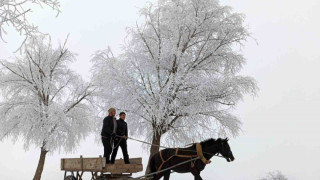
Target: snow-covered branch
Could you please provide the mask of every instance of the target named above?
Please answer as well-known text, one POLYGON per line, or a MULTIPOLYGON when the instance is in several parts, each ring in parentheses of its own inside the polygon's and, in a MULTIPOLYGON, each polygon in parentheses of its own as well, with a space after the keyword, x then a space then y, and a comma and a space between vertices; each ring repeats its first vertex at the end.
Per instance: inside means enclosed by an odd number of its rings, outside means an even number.
POLYGON ((262 180, 288 180, 286 176, 280 171, 275 171, 267 173, 267 176, 263 178, 259 179, 262 180))
POLYGON ((255 95, 257 90, 256 82, 253 78, 241 76, 239 73, 246 60, 237 48, 251 35, 243 24, 243 15, 232 12, 230 7, 222 6, 215 0, 179 0, 175 1, 161 0, 158 5, 150 5, 140 11, 145 19, 143 23, 128 29, 128 38, 125 43, 123 53, 115 58, 109 49, 98 51, 93 59, 94 64, 93 69, 94 84, 98 87, 99 100, 104 105, 103 110, 110 106, 114 106, 121 110, 128 110, 132 119, 128 122, 134 135, 146 131, 145 137, 149 141, 166 136, 171 140, 166 142, 181 144, 195 140, 199 140, 214 136, 238 135, 241 130, 241 123, 239 119, 232 115, 232 111, 245 94, 255 95))
POLYGON ((75 55, 66 49, 64 45, 54 49, 46 36, 38 36, 27 41, 23 56, 15 58, 12 62, 1 60, 0 63, 1 70, 0 83, 0 90, 4 98, 0 105, 0 137, 11 137, 15 139, 20 136, 24 137, 26 149, 31 145, 39 146, 46 151, 54 151, 58 149, 63 149, 66 151, 73 151, 80 140, 86 136, 91 131, 92 108, 88 101, 94 91, 94 87, 88 83, 84 82, 79 75, 74 72, 69 68, 69 64, 75 60, 75 55))
POLYGON ((38 27, 31 24, 27 16, 28 13, 31 13, 31 9, 26 7, 30 7, 30 5, 37 5, 43 7, 43 5, 47 6, 56 11, 58 16, 60 12, 60 4, 59 0, 0 0, 0 38, 5 42, 4 38, 4 34, 6 34, 6 26, 10 26, 14 27, 17 32, 21 35, 25 37, 25 38, 19 49, 20 49, 28 39, 42 34, 43 33, 39 32, 38 27))

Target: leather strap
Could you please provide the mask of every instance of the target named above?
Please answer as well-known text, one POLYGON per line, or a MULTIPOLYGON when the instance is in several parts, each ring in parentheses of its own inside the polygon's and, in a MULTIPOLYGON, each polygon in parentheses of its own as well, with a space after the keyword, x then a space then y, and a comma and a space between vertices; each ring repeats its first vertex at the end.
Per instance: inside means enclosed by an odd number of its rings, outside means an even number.
POLYGON ((208 164, 209 163, 207 159, 204 157, 201 144, 200 143, 196 143, 196 147, 198 158, 199 156, 204 164, 208 164))
MULTIPOLYGON (((162 150, 158 153, 160 153, 160 157, 162 162, 158 169, 158 171, 160 171, 163 165, 172 158, 176 156, 176 157, 187 158, 200 157, 202 161, 204 164, 208 164, 209 162, 204 156, 203 154, 202 147, 200 143, 196 143, 196 147, 197 155, 180 155, 178 154, 179 148, 176 148, 175 150, 175 154, 171 156, 166 160, 165 161, 162 155, 162 150)), ((191 166, 194 166, 195 161, 193 164, 191 161, 191 166)))

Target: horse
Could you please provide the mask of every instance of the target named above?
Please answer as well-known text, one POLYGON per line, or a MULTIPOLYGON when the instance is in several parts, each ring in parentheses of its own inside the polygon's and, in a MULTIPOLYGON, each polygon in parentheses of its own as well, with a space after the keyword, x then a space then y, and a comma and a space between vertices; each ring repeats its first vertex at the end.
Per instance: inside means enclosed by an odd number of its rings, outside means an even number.
POLYGON ((178 173, 187 173, 191 172, 194 176, 194 180, 202 180, 200 173, 211 161, 209 160, 214 156, 218 156, 219 154, 229 162, 233 161, 235 159, 228 143, 228 138, 224 139, 215 139, 211 138, 206 140, 199 143, 194 144, 189 147, 185 148, 167 148, 160 151, 152 156, 150 160, 150 169, 149 174, 154 173, 152 180, 158 180, 164 176, 164 180, 169 180, 170 176, 171 170, 178 173), (157 172, 165 169, 169 169, 167 171, 156 173, 157 172), (187 161, 191 161, 187 163, 183 163, 187 161))

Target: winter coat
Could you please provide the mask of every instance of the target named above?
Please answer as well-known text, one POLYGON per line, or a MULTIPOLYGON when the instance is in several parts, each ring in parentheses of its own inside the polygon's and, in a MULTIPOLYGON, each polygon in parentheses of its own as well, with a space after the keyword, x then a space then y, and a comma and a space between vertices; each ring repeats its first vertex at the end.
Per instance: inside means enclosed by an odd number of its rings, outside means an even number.
POLYGON ((101 136, 107 137, 111 137, 111 134, 113 134, 114 127, 113 118, 114 117, 108 116, 106 117, 105 117, 103 121, 103 125, 101 133, 101 136))
POLYGON ((124 120, 120 119, 118 120, 117 121, 117 135, 121 136, 125 136, 124 135, 128 137, 128 131, 127 124, 124 120))

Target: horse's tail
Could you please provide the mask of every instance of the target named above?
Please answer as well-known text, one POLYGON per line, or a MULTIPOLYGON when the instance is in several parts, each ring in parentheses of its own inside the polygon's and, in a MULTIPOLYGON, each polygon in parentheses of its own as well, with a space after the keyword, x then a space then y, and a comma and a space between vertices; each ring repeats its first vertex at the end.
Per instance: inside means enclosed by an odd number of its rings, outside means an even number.
MULTIPOLYGON (((149 174, 153 173, 157 171, 156 164, 155 160, 156 154, 152 156, 150 160, 149 167, 149 173, 147 174, 149 174)), ((154 179, 156 175, 153 175, 154 179)))

